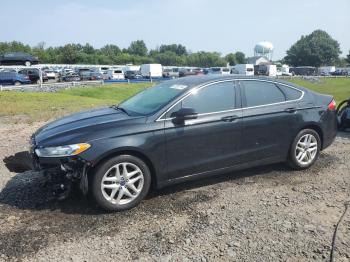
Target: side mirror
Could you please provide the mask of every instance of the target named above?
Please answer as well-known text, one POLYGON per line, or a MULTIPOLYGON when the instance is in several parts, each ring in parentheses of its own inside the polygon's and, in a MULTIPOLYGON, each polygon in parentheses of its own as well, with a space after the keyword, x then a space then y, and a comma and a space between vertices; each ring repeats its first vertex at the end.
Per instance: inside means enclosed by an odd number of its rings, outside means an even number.
POLYGON ((198 116, 197 112, 192 108, 181 108, 181 109, 177 111, 172 113, 170 117, 174 118, 178 120, 184 121, 185 120, 196 119, 198 116))

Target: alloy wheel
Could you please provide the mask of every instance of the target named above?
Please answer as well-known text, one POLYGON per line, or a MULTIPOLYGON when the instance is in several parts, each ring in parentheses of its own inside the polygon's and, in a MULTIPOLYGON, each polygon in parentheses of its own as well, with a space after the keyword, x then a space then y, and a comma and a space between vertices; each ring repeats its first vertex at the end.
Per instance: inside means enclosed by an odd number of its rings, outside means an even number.
POLYGON ((316 138, 314 135, 310 134, 304 134, 299 140, 296 146, 295 152, 295 156, 298 163, 304 166, 310 164, 315 158, 317 154, 318 147, 318 143, 316 138))
POLYGON ((102 194, 105 199, 111 203, 115 205, 123 205, 127 204, 131 202, 138 197, 142 190, 144 183, 144 176, 140 168, 136 165, 132 163, 128 162, 123 162, 115 165, 110 168, 104 175, 101 182, 101 188, 102 194))

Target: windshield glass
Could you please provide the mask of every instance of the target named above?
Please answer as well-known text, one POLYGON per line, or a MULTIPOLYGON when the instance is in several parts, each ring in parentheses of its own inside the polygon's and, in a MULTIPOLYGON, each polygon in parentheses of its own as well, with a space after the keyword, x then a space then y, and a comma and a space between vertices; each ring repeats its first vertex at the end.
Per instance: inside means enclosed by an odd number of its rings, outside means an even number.
POLYGON ((187 86, 181 84, 177 84, 171 81, 172 82, 165 82, 160 84, 153 87, 148 88, 125 101, 118 105, 127 111, 131 114, 140 115, 149 115, 155 112, 164 106, 173 99, 182 93, 187 86))

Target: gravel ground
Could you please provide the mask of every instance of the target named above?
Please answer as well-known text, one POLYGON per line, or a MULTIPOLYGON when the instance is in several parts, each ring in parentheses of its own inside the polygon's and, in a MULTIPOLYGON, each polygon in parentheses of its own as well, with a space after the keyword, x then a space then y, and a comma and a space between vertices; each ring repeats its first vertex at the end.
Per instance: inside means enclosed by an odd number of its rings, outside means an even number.
MULTIPOLYGON (((115 260, 166 261, 329 261, 330 247, 334 227, 344 210, 344 202, 350 199, 350 135, 341 132, 332 146, 323 152, 315 165, 307 171, 292 171, 282 164, 268 166, 237 172, 195 182, 180 185, 151 193, 139 207, 123 213, 105 213, 78 195, 74 195, 62 202, 53 201, 42 174, 26 170, 25 152, 29 135, 43 123, 30 124, 0 124, 0 197, 0 261, 110 261, 115 260)), ((350 212, 348 212, 339 228, 335 256, 335 261, 350 261, 350 212)))

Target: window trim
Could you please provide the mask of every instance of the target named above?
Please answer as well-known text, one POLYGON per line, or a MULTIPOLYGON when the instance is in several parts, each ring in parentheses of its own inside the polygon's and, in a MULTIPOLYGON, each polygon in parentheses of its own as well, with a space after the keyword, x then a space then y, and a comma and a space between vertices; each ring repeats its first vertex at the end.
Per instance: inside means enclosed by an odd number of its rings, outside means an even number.
MULTIPOLYGON (((300 92, 301 92, 301 96, 297 99, 291 100, 285 100, 287 101, 273 103, 260 105, 248 107, 249 106, 243 107, 241 108, 244 109, 251 109, 268 106, 282 104, 284 104, 301 100, 304 96, 305 92, 304 91, 289 85, 282 83, 277 83, 285 86, 287 86, 286 87, 294 89, 300 92)), ((284 92, 276 85, 277 82, 267 80, 249 79, 241 79, 238 81, 253 81, 266 82, 274 84, 278 90, 280 90, 284 96, 285 96, 284 92)), ((243 90, 244 97, 245 97, 245 90, 243 90)), ((243 89, 244 89, 244 82, 242 88, 243 89)))
MULTIPOLYGON (((234 89, 235 87, 234 83, 238 81, 235 79, 231 79, 229 80, 225 80, 217 81, 205 84, 201 86, 196 87, 189 90, 185 95, 175 102, 156 119, 156 122, 161 121, 171 120, 175 118, 173 117, 171 117, 162 119, 162 117, 166 115, 169 111, 179 103, 181 102, 190 95, 192 94, 193 90, 197 90, 198 91, 208 86, 220 83, 228 82, 232 82, 233 86, 234 89)), ((198 114, 198 116, 208 115, 212 114, 228 112, 239 109, 241 108, 234 108, 236 109, 231 109, 222 111, 218 111, 206 113, 198 114)), ((234 91, 237 92, 237 90, 234 91)))
MULTIPOLYGON (((247 79, 244 78, 240 79, 234 79, 217 81, 205 84, 203 86, 199 86, 191 89, 182 97, 173 104, 160 115, 155 121, 155 122, 166 121, 174 119, 174 117, 172 118, 162 118, 168 112, 179 103, 188 96, 190 95, 193 90, 199 90, 207 86, 219 83, 226 82, 237 82, 238 84, 237 86, 240 90, 240 81, 255 81, 272 83, 273 84, 278 88, 276 85, 277 82, 271 80, 251 79, 247 79)), ((297 99, 284 101, 285 102, 280 102, 261 105, 249 107, 243 107, 243 105, 242 104, 240 108, 237 108, 229 110, 212 112, 208 113, 198 114, 198 116, 208 115, 220 113, 231 112, 239 110, 242 110, 256 108, 269 106, 273 105, 284 104, 301 100, 304 97, 305 91, 299 89, 290 85, 282 83, 277 83, 301 92, 301 96, 297 99)), ((280 91, 284 94, 282 90, 280 91)), ((240 91, 241 95, 242 97, 242 91, 241 93, 240 91)))

